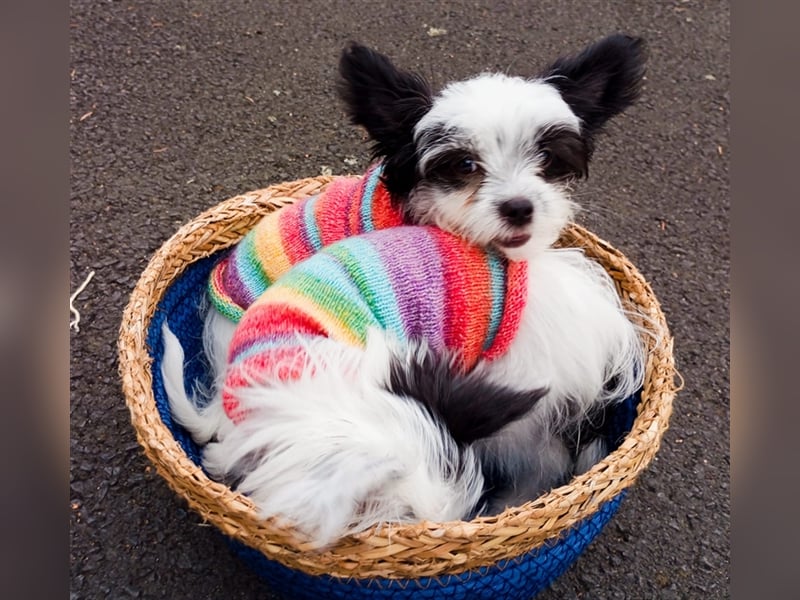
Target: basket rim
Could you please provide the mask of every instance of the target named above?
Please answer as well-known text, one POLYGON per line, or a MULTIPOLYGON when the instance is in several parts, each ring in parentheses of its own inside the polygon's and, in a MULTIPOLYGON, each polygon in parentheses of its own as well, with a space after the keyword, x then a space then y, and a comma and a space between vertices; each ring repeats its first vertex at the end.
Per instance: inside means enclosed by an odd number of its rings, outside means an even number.
POLYGON ((404 578, 453 574, 519 556, 593 515, 605 503, 633 484, 657 452, 668 425, 676 390, 673 340, 654 291, 634 265, 613 246, 577 224, 570 224, 560 239, 560 245, 581 247, 588 256, 601 262, 627 299, 645 313, 644 326, 662 337, 659 345, 650 342, 643 393, 632 428, 619 447, 587 472, 536 499, 493 516, 440 523, 388 524, 349 536, 323 550, 304 540, 289 527, 259 517, 253 503, 245 496, 211 479, 187 456, 159 416, 152 387, 152 364, 146 340, 150 321, 169 284, 192 263, 234 244, 266 213, 323 190, 330 182, 343 176, 317 176, 285 182, 229 198, 201 213, 183 226, 154 253, 133 290, 123 314, 118 339, 119 366, 122 388, 138 441, 160 475, 206 521, 215 525, 221 532, 263 553, 266 557, 313 575, 324 574, 342 577, 373 577, 404 578))

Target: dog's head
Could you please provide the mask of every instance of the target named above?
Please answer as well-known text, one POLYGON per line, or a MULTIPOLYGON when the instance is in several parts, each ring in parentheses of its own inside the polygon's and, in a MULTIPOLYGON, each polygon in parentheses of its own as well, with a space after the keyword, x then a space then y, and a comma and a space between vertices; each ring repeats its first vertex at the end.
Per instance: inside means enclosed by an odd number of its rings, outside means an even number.
POLYGON ((396 68, 386 56, 353 42, 343 52, 340 63, 339 91, 352 122, 365 128, 373 142, 373 156, 384 161, 384 181, 395 203, 401 205, 411 221, 422 224, 434 224, 480 245, 497 247, 512 259, 526 258, 554 243, 572 215, 573 206, 568 193, 569 182, 587 175, 596 135, 610 118, 624 110, 638 98, 644 71, 645 53, 643 40, 623 35, 612 35, 588 47, 576 56, 559 58, 532 80, 491 73, 448 85, 435 96, 422 76, 396 68))

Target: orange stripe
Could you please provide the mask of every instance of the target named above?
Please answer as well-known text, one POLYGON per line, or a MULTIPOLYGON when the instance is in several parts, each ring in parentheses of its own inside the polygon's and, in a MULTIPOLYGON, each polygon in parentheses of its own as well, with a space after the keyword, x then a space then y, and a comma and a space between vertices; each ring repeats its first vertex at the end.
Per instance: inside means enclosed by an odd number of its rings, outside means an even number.
POLYGON ((381 182, 376 189, 373 196, 372 210, 373 216, 372 216, 375 229, 384 229, 401 225, 403 224, 401 211, 394 208, 391 203, 391 196, 384 186, 381 182))
POLYGON ((355 346, 362 346, 363 342, 354 331, 347 327, 342 320, 307 297, 298 293, 290 288, 274 286, 267 290, 253 306, 277 303, 287 304, 294 307, 305 314, 307 318, 313 319, 320 325, 326 337, 355 346))
POLYGON ((292 267, 292 259, 286 255, 281 242, 279 227, 285 211, 281 210, 268 214, 254 230, 254 249, 259 262, 270 281, 274 281, 292 267))

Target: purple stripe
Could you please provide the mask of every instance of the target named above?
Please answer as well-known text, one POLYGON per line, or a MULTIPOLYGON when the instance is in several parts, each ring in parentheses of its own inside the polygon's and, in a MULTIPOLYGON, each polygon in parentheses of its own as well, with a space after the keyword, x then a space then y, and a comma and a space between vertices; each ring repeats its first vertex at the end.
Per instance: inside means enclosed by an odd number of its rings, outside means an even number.
POLYGON ((245 309, 254 302, 257 296, 251 286, 254 273, 258 268, 254 268, 251 256, 253 243, 253 235, 251 234, 244 239, 244 243, 237 247, 227 264, 223 277, 225 289, 232 301, 245 309))
POLYGON ((443 349, 444 345, 445 308, 443 294, 445 288, 444 271, 436 242, 425 228, 410 228, 403 236, 392 235, 391 230, 384 230, 388 233, 376 232, 377 249, 383 256, 383 262, 398 303, 398 308, 404 322, 408 337, 424 337, 433 349, 443 349), (380 239, 385 236, 392 241, 388 244, 381 243, 380 239), (390 251, 392 256, 385 256, 390 251))

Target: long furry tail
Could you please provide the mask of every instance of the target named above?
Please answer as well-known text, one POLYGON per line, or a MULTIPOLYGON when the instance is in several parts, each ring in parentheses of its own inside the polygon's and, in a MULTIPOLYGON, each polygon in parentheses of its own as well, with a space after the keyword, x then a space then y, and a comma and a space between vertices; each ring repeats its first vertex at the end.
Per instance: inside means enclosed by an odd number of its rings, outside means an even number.
POLYGON ((165 321, 162 327, 164 350, 161 367, 164 384, 173 418, 188 431, 196 443, 202 445, 217 437, 232 426, 224 412, 221 400, 216 398, 213 391, 191 397, 187 393, 184 384, 184 351, 179 340, 165 321))

